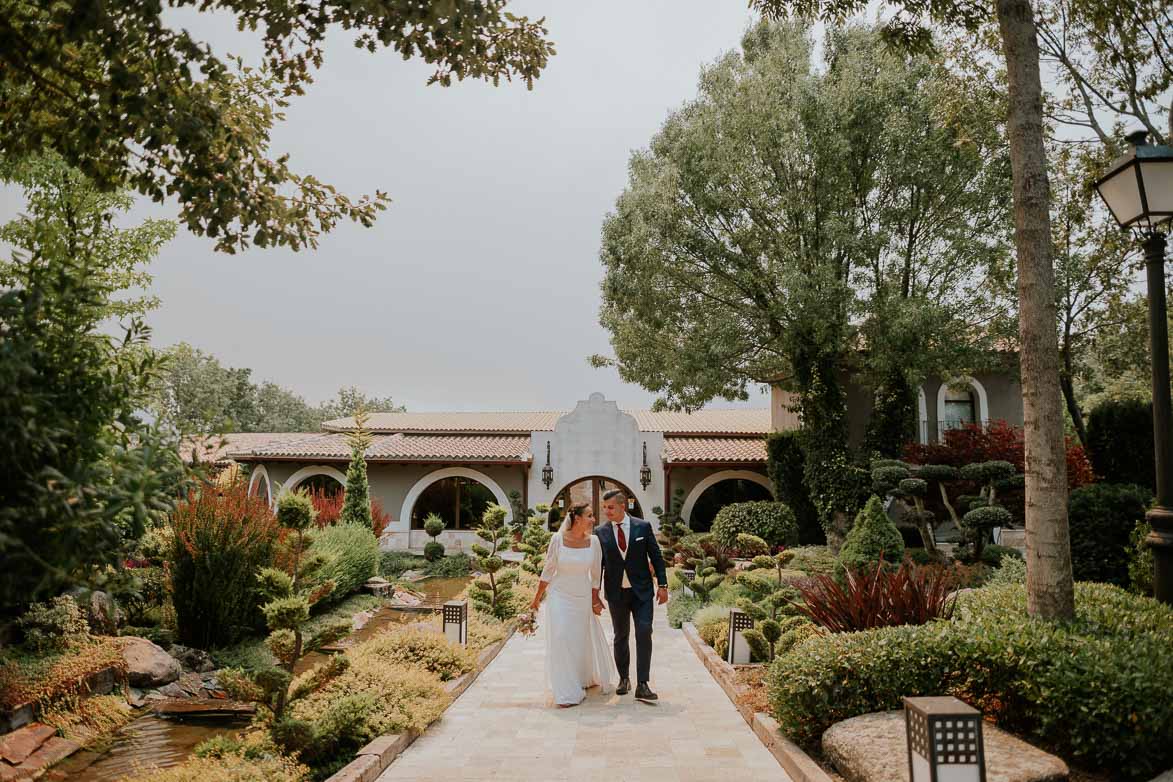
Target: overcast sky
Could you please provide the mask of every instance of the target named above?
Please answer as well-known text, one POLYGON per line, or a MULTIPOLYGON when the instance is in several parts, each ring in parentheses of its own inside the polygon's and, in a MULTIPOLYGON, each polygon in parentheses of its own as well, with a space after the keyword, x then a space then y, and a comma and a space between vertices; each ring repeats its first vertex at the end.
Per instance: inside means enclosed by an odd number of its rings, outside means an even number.
MULTIPOLYGON (((545 16, 558 52, 531 92, 518 82, 497 87, 469 81, 446 88, 424 86, 431 69, 386 51, 372 54, 354 49, 345 33, 332 36, 314 85, 292 105, 274 135, 274 154, 290 152, 295 170, 311 173, 353 196, 384 189, 393 201, 371 229, 342 223, 314 251, 256 250, 230 257, 212 252, 212 243, 182 231, 162 252, 151 268, 162 307, 149 317, 157 346, 187 341, 233 366, 252 367, 255 378, 277 381, 316 403, 343 385, 358 385, 371 395, 392 396, 413 410, 564 409, 596 390, 628 407, 646 406, 653 398, 639 387, 623 384, 613 370, 592 370, 585 357, 609 350, 607 334, 598 324, 600 226, 624 185, 630 151, 646 145, 669 113, 695 94, 699 68, 735 45, 752 18, 743 0, 592 0, 588 2, 514 0, 514 12, 545 16)), ((256 54, 255 44, 225 21, 192 14, 180 18, 220 53, 256 54)), ((6 188, 0 210, 6 219, 20 208, 18 193, 6 188)), ((145 203, 133 216, 174 216, 174 212, 145 203)))

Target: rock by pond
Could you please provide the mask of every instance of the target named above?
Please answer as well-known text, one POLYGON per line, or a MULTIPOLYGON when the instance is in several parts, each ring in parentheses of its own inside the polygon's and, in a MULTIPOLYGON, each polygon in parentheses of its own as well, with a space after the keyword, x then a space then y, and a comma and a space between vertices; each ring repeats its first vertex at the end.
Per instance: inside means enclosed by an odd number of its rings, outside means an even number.
POLYGON ((182 673, 182 667, 178 661, 161 648, 147 639, 128 636, 119 639, 123 658, 126 663, 129 684, 134 687, 156 687, 174 682, 182 673))

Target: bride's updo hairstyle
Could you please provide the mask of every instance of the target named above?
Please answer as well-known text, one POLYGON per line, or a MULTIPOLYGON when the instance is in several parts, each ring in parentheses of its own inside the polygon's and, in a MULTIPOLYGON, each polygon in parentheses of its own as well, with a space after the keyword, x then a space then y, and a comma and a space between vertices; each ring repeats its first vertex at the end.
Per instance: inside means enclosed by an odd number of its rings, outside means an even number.
POLYGON ((576 520, 582 516, 590 505, 589 503, 581 503, 579 504, 571 505, 567 512, 564 522, 563 530, 567 531, 571 530, 576 520))

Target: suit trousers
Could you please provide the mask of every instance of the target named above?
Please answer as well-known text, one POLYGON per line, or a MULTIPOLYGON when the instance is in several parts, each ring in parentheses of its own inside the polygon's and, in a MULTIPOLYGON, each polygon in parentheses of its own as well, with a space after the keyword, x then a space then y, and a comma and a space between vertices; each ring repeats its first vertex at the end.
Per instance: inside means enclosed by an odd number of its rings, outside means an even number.
POLYGON ((631 588, 622 588, 618 600, 609 600, 608 605, 614 629, 614 659, 618 673, 621 678, 629 678, 630 664, 630 635, 632 619, 635 625, 637 682, 646 684, 649 680, 652 645, 652 630, 654 614, 654 601, 650 599, 641 599, 631 588))

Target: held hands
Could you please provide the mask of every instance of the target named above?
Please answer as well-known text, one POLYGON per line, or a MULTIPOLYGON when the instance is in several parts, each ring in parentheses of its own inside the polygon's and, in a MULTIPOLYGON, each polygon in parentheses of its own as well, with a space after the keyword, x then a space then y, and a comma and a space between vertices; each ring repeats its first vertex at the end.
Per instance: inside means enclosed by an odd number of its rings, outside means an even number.
POLYGON ((601 615, 604 608, 604 604, 601 599, 596 596, 593 601, 592 606, 593 613, 597 616, 601 615))
POLYGON ((667 587, 662 586, 657 589, 657 604, 663 605, 667 603, 669 598, 668 591, 667 587))

